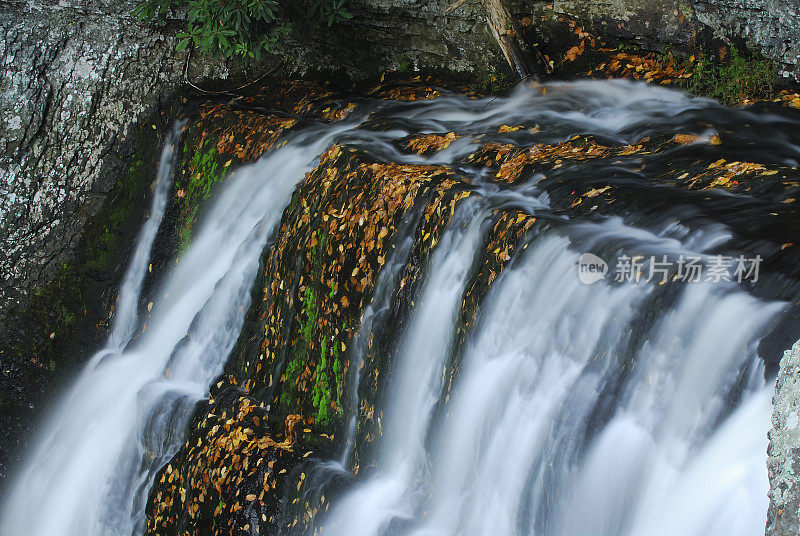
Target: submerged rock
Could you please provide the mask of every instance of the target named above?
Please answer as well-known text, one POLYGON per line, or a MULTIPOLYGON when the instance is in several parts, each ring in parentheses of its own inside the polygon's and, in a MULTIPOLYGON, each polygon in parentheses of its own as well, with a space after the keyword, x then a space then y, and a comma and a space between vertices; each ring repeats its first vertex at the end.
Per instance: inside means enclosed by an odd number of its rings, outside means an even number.
POLYGON ((351 406, 352 395, 350 349, 364 310, 369 304, 379 271, 392 259, 394 247, 407 236, 395 236, 398 228, 413 232, 413 246, 402 268, 397 311, 413 306, 413 293, 430 250, 435 247, 457 204, 470 195, 469 186, 446 168, 437 166, 402 165, 372 161, 359 151, 335 145, 322 156, 316 169, 301 183, 285 213, 274 242, 266 254, 261 297, 255 301, 248 324, 253 331, 244 334, 227 367, 233 380, 221 380, 212 391, 212 401, 199 407, 187 441, 150 493, 148 534, 199 533, 213 526, 212 533, 233 528, 254 533, 273 533, 293 508, 291 500, 303 491, 302 462, 331 458, 342 448, 346 433, 346 416, 358 411, 360 424, 354 462, 355 466, 381 432, 374 409, 379 388, 379 372, 388 366, 379 342, 370 338, 356 408, 351 406), (249 462, 223 470, 228 456, 219 449, 222 439, 242 417, 242 411, 224 410, 238 416, 209 432, 209 422, 220 414, 217 399, 234 396, 268 408, 259 419, 263 427, 251 426, 243 432, 243 446, 231 449, 234 460, 256 456, 249 462), (210 493, 192 487, 201 474, 211 477, 211 496, 218 509, 197 506, 210 493), (284 454, 282 461, 295 460, 293 465, 276 465, 264 449, 248 451, 252 444, 263 444, 269 452, 303 454, 302 458, 284 454), (255 517, 239 514, 240 509, 253 507, 239 499, 242 490, 252 491, 258 513, 255 517), (275 495, 271 505, 262 504, 264 492, 275 495), (267 472, 253 472, 263 464, 267 472), (200 442, 207 446, 198 452, 200 442))

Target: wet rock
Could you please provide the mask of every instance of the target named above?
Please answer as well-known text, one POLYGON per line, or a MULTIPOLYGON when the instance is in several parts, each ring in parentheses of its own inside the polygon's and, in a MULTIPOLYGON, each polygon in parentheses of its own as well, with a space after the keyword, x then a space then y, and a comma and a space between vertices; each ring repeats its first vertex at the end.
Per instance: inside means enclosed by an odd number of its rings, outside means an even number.
POLYGON ((298 438, 302 424, 298 416, 290 416, 279 426, 271 426, 268 408, 244 394, 237 386, 235 379, 224 377, 214 385, 211 399, 201 407, 186 444, 170 462, 159 471, 155 478, 155 487, 148 503, 148 534, 274 534, 279 520, 280 504, 286 492, 287 472, 297 466, 305 454, 298 438), (282 428, 275 435, 270 432, 270 428, 282 428))
MULTIPOLYGON (((792 0, 614 0, 588 3, 578 0, 556 0, 553 4, 553 12, 575 17, 593 25, 601 35, 631 39, 649 48, 662 49, 666 44, 681 47, 707 45, 717 40, 734 43, 741 48, 750 45, 781 66, 782 74, 797 79, 800 74, 800 33, 800 6, 792 0)), ((517 10, 522 9, 529 3, 524 2, 517 10)))
POLYGON ((786 351, 781 361, 777 382, 772 421, 773 427, 769 433, 768 464, 770 483, 770 504, 768 512, 766 532, 767 536, 783 536, 796 535, 800 529, 800 342, 796 342, 791 349, 786 351))

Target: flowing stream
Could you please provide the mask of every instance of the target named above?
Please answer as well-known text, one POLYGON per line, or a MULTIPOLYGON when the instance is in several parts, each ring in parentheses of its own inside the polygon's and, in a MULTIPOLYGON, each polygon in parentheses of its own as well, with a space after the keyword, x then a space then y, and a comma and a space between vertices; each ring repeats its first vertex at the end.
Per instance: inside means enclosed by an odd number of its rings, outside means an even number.
MULTIPOLYGON (((604 280, 584 285, 576 268, 585 251, 611 262, 620 255, 697 256, 707 263, 712 255, 754 254, 750 244, 737 244, 734 231, 746 212, 724 209, 746 202, 731 194, 709 192, 723 214, 704 212, 705 197, 648 183, 645 165, 665 167, 664 158, 680 161, 683 153, 567 163, 510 189, 497 186, 484 168, 463 163, 484 142, 558 143, 579 133, 624 146, 648 137, 689 131, 706 136, 747 123, 748 128, 730 136, 746 155, 765 154, 768 161, 797 164, 796 124, 781 115, 729 110, 673 91, 624 82, 551 83, 546 94, 525 87, 502 99, 472 99, 449 95, 427 102, 401 103, 360 100, 358 118, 330 124, 308 120, 287 136, 285 144, 235 173, 218 192, 188 250, 157 289, 151 314, 142 320, 142 283, 170 188, 180 123, 168 138, 159 168, 152 205, 123 280, 109 340, 52 411, 14 484, 0 523, 3 536, 122 536, 143 534, 146 498, 154 475, 178 450, 194 406, 223 367, 241 332, 261 253, 268 244, 295 187, 334 140, 361 148, 381 161, 450 165, 469 180, 479 194, 462 203, 433 253, 415 307, 399 331, 394 351, 395 366, 382 405, 384 415, 376 468, 354 482, 316 522, 315 529, 334 536, 443 535, 741 536, 763 534, 767 505, 766 449, 773 393, 756 346, 785 311, 783 301, 761 299, 734 282, 697 282, 667 289, 655 283, 604 280), (454 356, 457 317, 469 275, 479 258, 492 210, 515 207, 538 216, 539 232, 514 257, 490 290, 456 358, 461 363, 451 392, 445 390, 443 369, 454 356), (612 182, 635 191, 663 189, 651 204, 608 216, 571 219, 553 207, 552 196, 585 180, 612 182), (458 132, 451 146, 428 157, 404 153, 399 142, 410 134, 458 132), (503 133, 500 125, 526 125, 524 131, 503 133), (774 142, 767 148, 762 133, 769 132, 774 142)), ((401 224, 394 251, 381 273, 351 349, 350 383, 358 387, 368 339, 386 321, 417 222, 413 218, 401 224)), ((358 429, 355 412, 347 418, 341 456, 322 462, 337 472, 349 472, 358 429)))

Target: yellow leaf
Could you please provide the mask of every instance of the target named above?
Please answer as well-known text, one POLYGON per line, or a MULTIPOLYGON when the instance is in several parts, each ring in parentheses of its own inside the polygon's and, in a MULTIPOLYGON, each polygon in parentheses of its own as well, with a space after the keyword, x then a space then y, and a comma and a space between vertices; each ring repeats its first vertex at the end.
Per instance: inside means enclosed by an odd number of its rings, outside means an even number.
POLYGON ((708 166, 709 169, 718 167, 725 163, 727 161, 724 159, 719 159, 718 161, 714 162, 708 166))
POLYGON ((697 140, 699 138, 695 135, 683 134, 677 134, 673 137, 673 141, 680 144, 689 144, 697 140))
POLYGON ((595 197, 601 193, 602 193, 610 189, 610 186, 608 186, 598 189, 593 189, 589 191, 584 194, 584 197, 595 197))

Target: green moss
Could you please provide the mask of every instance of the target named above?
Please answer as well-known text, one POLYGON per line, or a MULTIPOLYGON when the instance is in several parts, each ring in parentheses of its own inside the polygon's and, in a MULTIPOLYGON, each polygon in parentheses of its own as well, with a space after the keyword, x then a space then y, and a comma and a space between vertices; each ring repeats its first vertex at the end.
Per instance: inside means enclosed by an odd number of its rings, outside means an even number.
POLYGON ((94 271, 102 271, 110 267, 111 261, 119 245, 117 241, 140 208, 140 203, 145 191, 145 182, 142 169, 143 165, 142 160, 134 160, 112 194, 113 201, 111 205, 99 219, 103 223, 90 230, 87 236, 86 247, 83 257, 83 268, 94 271))
MULTIPOLYGON (((310 281, 303 291, 299 326, 296 338, 292 343, 291 358, 286 365, 283 391, 280 395, 280 406, 288 413, 294 412, 293 401, 298 395, 297 382, 303 371, 315 360, 309 359, 311 350, 319 344, 319 356, 314 367, 313 384, 310 391, 310 400, 306 400, 305 404, 309 404, 318 425, 326 426, 331 423, 331 406, 334 398, 339 409, 343 386, 343 368, 340 357, 340 349, 332 335, 322 335, 319 330, 319 299, 315 285, 324 261, 324 253, 329 236, 322 230, 317 230, 311 235, 317 237, 317 242, 311 251, 310 281)), ((328 297, 335 295, 335 289, 331 289, 328 297)), ((346 325, 342 329, 341 333, 345 333, 346 325)))
POLYGON ((189 214, 185 217, 186 224, 181 226, 178 231, 179 255, 181 255, 188 249, 192 236, 192 229, 191 225, 197 213, 197 207, 194 207, 189 214))
POLYGON ((304 309, 306 320, 301 327, 301 334, 303 341, 307 344, 309 343, 316 329, 318 318, 318 314, 316 297, 311 287, 306 287, 304 294, 304 309))
MULTIPOLYGON (((343 368, 340 359, 339 350, 338 346, 334 344, 332 351, 334 360, 333 365, 333 370, 337 385, 337 405, 341 414, 341 397, 344 385, 343 368)), ((342 330, 342 334, 346 331, 342 330)))
MULTIPOLYGON (((192 228, 197 218, 199 210, 204 201, 209 198, 215 186, 225 178, 227 167, 220 164, 218 151, 216 145, 210 138, 203 142, 199 143, 189 162, 189 169, 193 171, 185 185, 183 196, 183 218, 178 230, 179 254, 183 254, 189 246, 192 236, 192 228)), ((188 145, 184 144, 184 150, 188 153, 188 145)))
POLYGON ((293 344, 292 358, 287 365, 285 373, 285 387, 281 395, 281 404, 288 410, 291 405, 292 397, 296 391, 295 384, 305 366, 309 346, 316 329, 319 315, 316 297, 311 287, 306 287, 303 298, 303 309, 301 313, 302 321, 300 328, 300 339, 293 344))
MULTIPOLYGON (((14 313, 25 335, 12 343, 18 353, 25 356, 34 356, 44 367, 52 372, 65 366, 69 367, 82 359, 81 352, 93 346, 92 334, 102 334, 98 327, 107 314, 112 296, 107 292, 119 276, 118 265, 123 262, 131 239, 139 227, 149 193, 149 176, 151 172, 144 163, 144 158, 151 160, 151 154, 140 153, 132 159, 107 197, 103 207, 84 227, 82 238, 74 250, 74 257, 71 261, 58 263, 48 283, 33 290, 20 311, 14 313)), ((150 131, 140 133, 142 147, 151 148, 153 138, 150 131)))
POLYGON ((300 373, 302 370, 306 354, 296 347, 291 360, 287 365, 285 375, 285 386, 281 394, 280 401, 282 406, 288 411, 292 400, 292 395, 294 392, 294 385, 298 378, 300 373))
POLYGON ((330 382, 327 369, 327 355, 328 351, 326 338, 323 338, 321 345, 321 355, 316 368, 315 382, 312 394, 312 401, 313 405, 317 411, 315 421, 315 423, 324 426, 328 424, 329 420, 329 409, 331 401, 331 395, 330 382))
POLYGON ((719 63, 714 63, 708 55, 701 56, 696 65, 694 74, 687 84, 687 88, 695 94, 717 99, 728 105, 735 106, 740 104, 743 98, 769 98, 774 94, 777 75, 777 71, 771 61, 753 54, 749 57, 743 57, 735 47, 731 47, 730 54, 719 63))
POLYGON ((337 412, 341 415, 341 396, 344 383, 343 372, 338 345, 333 341, 329 351, 326 338, 322 338, 320 359, 316 367, 315 382, 312 394, 312 402, 316 412, 315 422, 320 425, 325 426, 330 423, 330 410, 334 387, 336 394, 337 412), (329 352, 333 360, 332 371, 336 385, 332 387, 329 372, 329 363, 328 358, 329 352))

